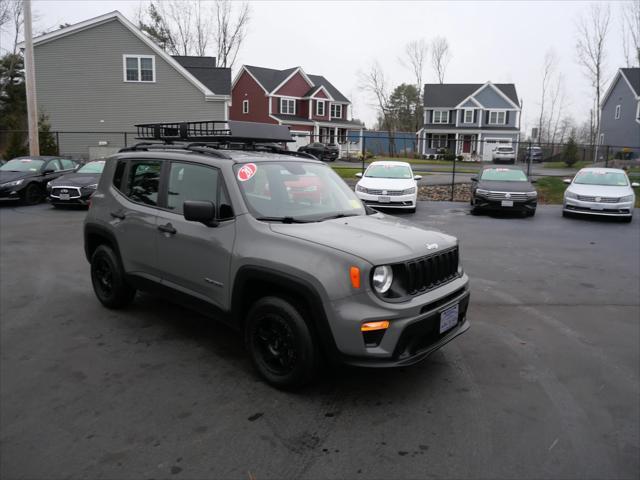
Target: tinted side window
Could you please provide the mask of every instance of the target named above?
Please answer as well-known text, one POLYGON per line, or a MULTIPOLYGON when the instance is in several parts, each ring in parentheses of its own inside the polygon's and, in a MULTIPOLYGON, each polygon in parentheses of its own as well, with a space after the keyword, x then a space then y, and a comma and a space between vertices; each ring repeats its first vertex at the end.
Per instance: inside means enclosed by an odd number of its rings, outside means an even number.
POLYGON ((60 161, 62 164, 62 168, 65 170, 73 169, 76 167, 76 163, 74 161, 67 159, 61 159, 60 161))
POLYGON ((168 190, 167 208, 172 210, 179 214, 183 214, 183 204, 185 200, 191 200, 210 201, 217 205, 218 200, 217 196, 218 188, 219 173, 217 169, 200 165, 196 165, 184 163, 172 163, 169 181, 168 190))
POLYGON ((122 182, 126 165, 126 161, 120 160, 118 162, 114 173, 113 182, 114 187, 119 190, 122 190, 122 182))
POLYGON ((54 159, 49 161, 44 168, 44 170, 52 170, 57 172, 58 171, 62 170, 62 168, 58 160, 54 159))
POLYGON ((126 195, 133 201, 153 206, 157 205, 161 166, 161 161, 146 160, 132 162, 127 183, 126 195))

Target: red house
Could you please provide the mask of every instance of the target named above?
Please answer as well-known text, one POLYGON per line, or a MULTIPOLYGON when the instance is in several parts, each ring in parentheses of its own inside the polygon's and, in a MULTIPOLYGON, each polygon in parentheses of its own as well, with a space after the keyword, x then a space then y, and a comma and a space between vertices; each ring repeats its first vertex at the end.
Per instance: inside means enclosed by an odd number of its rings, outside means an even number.
MULTIPOLYGON (((310 142, 339 143, 342 151, 349 149, 347 131, 362 131, 363 125, 350 119, 350 101, 323 76, 306 74, 301 67, 297 67, 281 70, 245 65, 239 71, 232 84, 232 101, 229 118, 235 120, 288 125, 298 145, 305 145, 310 142)), ((355 151, 358 147, 351 142, 350 150, 355 151)))

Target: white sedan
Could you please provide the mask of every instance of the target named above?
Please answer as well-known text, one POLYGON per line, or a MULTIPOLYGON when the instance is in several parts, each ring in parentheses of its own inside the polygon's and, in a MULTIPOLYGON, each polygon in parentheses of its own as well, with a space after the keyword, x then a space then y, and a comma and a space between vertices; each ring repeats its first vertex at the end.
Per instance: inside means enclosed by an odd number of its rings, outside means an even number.
POLYGON ((356 194, 365 204, 373 206, 404 209, 415 211, 417 203, 417 180, 421 179, 421 175, 414 175, 409 163, 396 161, 377 161, 370 164, 364 173, 357 173, 356 176, 362 178, 358 182, 355 189, 356 194))
POLYGON ((572 214, 581 214, 620 217, 629 223, 632 219, 635 201, 635 195, 632 187, 639 187, 639 183, 631 183, 624 170, 609 168, 582 168, 572 180, 566 178, 564 182, 570 184, 564 193, 563 216, 568 216, 572 214))

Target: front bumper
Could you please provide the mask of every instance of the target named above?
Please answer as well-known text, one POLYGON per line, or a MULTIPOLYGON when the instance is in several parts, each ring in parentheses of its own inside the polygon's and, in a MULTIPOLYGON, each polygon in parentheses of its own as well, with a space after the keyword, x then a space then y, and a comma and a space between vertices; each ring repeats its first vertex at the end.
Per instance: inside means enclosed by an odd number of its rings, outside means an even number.
POLYGON ((78 187, 69 187, 53 186, 48 189, 48 199, 51 204, 60 205, 88 205, 90 199, 95 192, 95 190, 91 190, 78 187), (67 191, 68 198, 63 199, 59 191, 61 188, 65 188, 67 191))
POLYGON ((467 275, 463 275, 431 291, 414 297, 409 301, 401 303, 389 303, 381 300, 372 302, 370 293, 358 294, 333 303, 331 308, 336 316, 330 316, 329 320, 334 339, 343 363, 356 366, 379 367, 389 367, 409 365, 422 360, 468 329, 469 324, 466 318, 470 295, 467 275), (363 322, 389 320, 389 326, 376 346, 368 346, 360 329, 363 322), (456 324, 441 335, 439 331, 441 313, 458 304, 458 316, 456 324))
POLYGON ((356 191, 356 195, 367 205, 380 207, 383 208, 392 208, 411 209, 416 207, 417 197, 417 193, 412 194, 392 196, 378 195, 374 195, 356 191), (390 201, 380 201, 380 197, 387 197, 390 201))
POLYGON ((563 211, 571 213, 602 216, 629 217, 633 216, 634 203, 631 202, 608 203, 583 201, 576 199, 564 198, 563 211))
POLYGON ((7 187, 0 187, 0 200, 18 200, 21 198, 21 194, 23 189, 26 185, 26 183, 15 186, 7 187))
POLYGON ((535 211, 537 207, 537 198, 533 198, 525 201, 513 201, 513 206, 502 206, 502 200, 493 200, 477 195, 474 198, 475 203, 474 204, 475 208, 489 211, 518 211, 522 212, 535 211))

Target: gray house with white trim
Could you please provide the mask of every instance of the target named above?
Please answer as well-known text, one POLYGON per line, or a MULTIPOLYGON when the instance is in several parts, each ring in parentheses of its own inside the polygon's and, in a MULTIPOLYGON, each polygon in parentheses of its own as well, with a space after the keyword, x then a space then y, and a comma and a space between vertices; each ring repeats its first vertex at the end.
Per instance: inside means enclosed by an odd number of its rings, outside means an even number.
POLYGON ((519 139, 521 108, 514 84, 495 84, 487 82, 483 84, 425 84, 424 89, 424 126, 417 132, 420 149, 423 156, 440 153, 445 150, 470 160, 491 161, 492 151, 499 145, 507 145, 516 148, 519 139))
MULTIPOLYGON (((82 158, 108 155, 124 145, 125 135, 116 132, 134 132, 135 123, 166 121, 228 119, 228 110, 231 99, 231 71, 226 68, 216 68, 214 57, 172 57, 160 48, 119 12, 115 11, 98 17, 34 38, 34 51, 38 107, 40 112, 48 116, 53 131, 59 132, 61 154, 82 158)), ((125 140, 129 144, 136 142, 132 133, 125 140)))
POLYGON ((603 98, 600 107, 600 120, 599 145, 608 145, 611 154, 622 150, 632 154, 634 158, 640 157, 640 68, 620 68, 616 74, 603 98))

